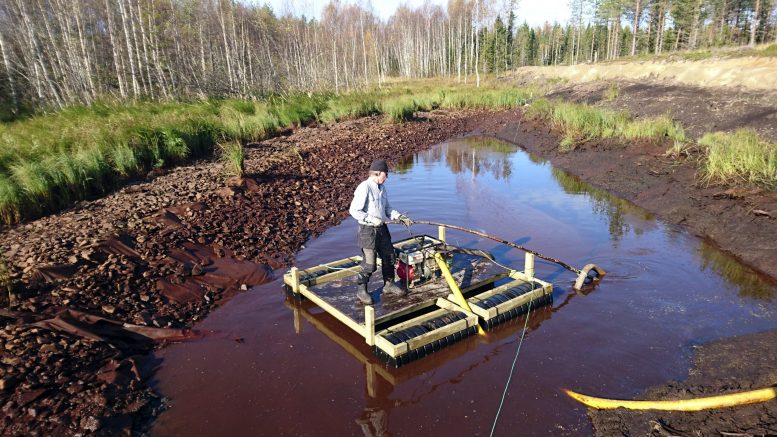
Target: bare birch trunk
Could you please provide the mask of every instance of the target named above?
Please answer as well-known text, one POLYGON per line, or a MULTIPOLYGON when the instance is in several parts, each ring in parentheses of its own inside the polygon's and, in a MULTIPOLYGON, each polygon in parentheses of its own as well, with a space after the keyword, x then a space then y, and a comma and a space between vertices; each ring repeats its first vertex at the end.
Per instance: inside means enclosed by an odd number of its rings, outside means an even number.
MULTIPOLYGON (((63 14, 57 14, 54 10, 52 14, 42 14, 42 21, 48 37, 48 51, 53 53, 53 56, 56 62, 50 61, 52 72, 55 78, 60 78, 60 82, 62 82, 62 87, 66 96, 70 95, 70 78, 66 71, 66 66, 67 62, 63 61, 63 57, 59 48, 54 44, 56 40, 53 34, 49 20, 49 17, 53 15, 61 21, 63 18, 63 14)), ((40 12, 44 10, 39 0, 36 3, 40 12)), ((69 35, 63 32, 66 45, 68 41, 67 40, 69 35)), ((67 29, 67 26, 60 24, 60 28, 67 29)))
POLYGON ((332 47, 333 53, 332 57, 333 65, 333 69, 335 81, 335 86, 336 94, 339 94, 338 67, 337 69, 337 51, 336 49, 337 45, 336 41, 333 40, 332 47))
POLYGON ((754 13, 751 24, 750 39, 749 44, 751 47, 755 46, 756 36, 757 29, 759 25, 759 19, 761 0, 756 0, 754 13))
POLYGON ((157 32, 153 30, 152 17, 156 15, 156 8, 153 0, 150 1, 151 12, 148 17, 148 25, 150 36, 151 52, 157 77, 158 77, 158 85, 163 97, 168 100, 170 96, 167 89, 166 78, 161 65, 159 53, 159 43, 157 37, 157 32))
POLYGON ((476 83, 476 87, 479 87, 480 83, 479 66, 479 42, 480 38, 478 34, 480 29, 480 0, 476 0, 476 13, 477 15, 475 29, 475 63, 476 83))
POLYGON ((659 9, 659 20, 657 25, 656 34, 656 40, 655 53, 656 55, 661 54, 664 41, 664 32, 667 0, 662 0, 659 9))
POLYGON ((369 84, 368 68, 367 59, 366 45, 364 33, 363 12, 360 8, 360 26, 362 46, 363 63, 364 75, 364 82, 367 87, 369 84))
POLYGON ((130 66, 130 71, 133 93, 133 97, 137 97, 140 93, 140 89, 137 78, 135 69, 133 49, 132 41, 130 37, 129 28, 126 21, 128 20, 126 8, 124 6, 124 0, 118 0, 120 14, 122 19, 122 25, 125 36, 125 41, 127 48, 127 56, 130 66))
POLYGON ((74 13, 77 27, 82 58, 89 86, 89 94, 88 104, 96 100, 98 92, 94 84, 91 66, 92 66, 92 60, 87 50, 80 17, 80 11, 76 11, 74 6, 74 13))
POLYGON ((138 27, 140 28, 141 40, 141 44, 143 51, 143 64, 145 65, 146 77, 145 83, 148 82, 147 93, 154 99, 154 82, 151 75, 151 63, 149 59, 147 39, 144 22, 139 1, 137 1, 135 7, 137 14, 138 27))
POLYGON ((0 32, 0 55, 3 59, 4 66, 8 80, 13 104, 14 108, 14 113, 19 113, 20 109, 20 105, 13 76, 13 72, 11 68, 9 57, 6 48, 3 37, 2 32, 0 32))
POLYGON ((60 108, 64 108, 64 103, 60 94, 56 86, 56 82, 51 78, 43 56, 40 50, 41 45, 37 39, 32 21, 24 5, 24 1, 16 0, 17 4, 26 33, 26 41, 31 58, 30 59, 35 74, 35 85, 38 96, 42 104, 48 103, 46 97, 53 101, 60 108), (43 93, 47 91, 48 97, 43 93))
POLYGON ((135 20, 135 14, 132 7, 132 0, 127 0, 127 8, 129 15, 131 35, 133 41, 135 60, 143 94, 146 95, 150 94, 147 88, 147 81, 144 75, 143 63, 141 57, 141 47, 137 39, 137 32, 135 20))
POLYGON ((692 23, 692 27, 688 44, 688 48, 695 49, 697 45, 698 39, 699 29, 701 24, 700 21, 701 12, 702 0, 697 0, 694 10, 693 20, 692 23))
POLYGON ((677 34, 673 50, 676 51, 677 51, 679 46, 679 42, 681 38, 683 30, 682 28, 678 28, 677 33, 677 34))
POLYGON ((641 5, 641 0, 635 0, 635 13, 633 25, 633 32, 631 50, 631 56, 634 56, 636 53, 636 45, 641 11, 640 7, 641 5))
POLYGON ((457 62, 456 60, 457 66, 457 81, 459 82, 461 81, 462 59, 462 51, 466 49, 462 45, 462 28, 463 12, 459 17, 458 23, 457 42, 456 46, 457 48, 457 62))
POLYGON ((590 57, 589 62, 596 62, 594 50, 595 42, 596 41, 597 27, 596 23, 594 23, 592 33, 591 44, 590 57))
POLYGON ((224 58, 226 63, 230 94, 234 90, 234 86, 232 69, 231 60, 230 49, 229 44, 227 38, 227 32, 226 27, 225 18, 223 14, 223 8, 219 4, 218 19, 221 27, 223 44, 224 48, 224 58))

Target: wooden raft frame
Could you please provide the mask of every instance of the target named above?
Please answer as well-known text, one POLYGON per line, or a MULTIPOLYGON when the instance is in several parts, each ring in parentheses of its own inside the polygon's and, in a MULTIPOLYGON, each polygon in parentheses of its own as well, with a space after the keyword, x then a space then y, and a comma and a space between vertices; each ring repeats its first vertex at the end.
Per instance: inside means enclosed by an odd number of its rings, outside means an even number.
MULTIPOLYGON (((479 318, 487 322, 500 314, 548 294, 552 293, 552 284, 534 278, 534 255, 525 253, 525 268, 523 272, 510 269, 505 272, 496 274, 461 289, 461 293, 465 294, 508 277, 513 279, 507 283, 478 294, 467 299, 468 303, 475 303, 490 296, 514 287, 524 282, 535 281, 543 285, 530 292, 486 310, 472 304, 470 312, 455 303, 452 293, 446 298, 420 303, 380 317, 376 320, 374 307, 369 305, 364 306, 364 325, 344 313, 315 293, 309 287, 322 284, 358 274, 362 257, 354 256, 323 264, 303 270, 293 267, 283 276, 283 281, 295 295, 303 296, 363 337, 368 345, 377 347, 391 357, 395 358, 453 334, 478 326, 479 318), (465 313, 465 318, 397 344, 389 342, 385 336, 443 315, 451 312, 465 313), (376 326, 390 323, 391 321, 431 306, 439 307, 431 312, 397 323, 376 333, 376 326), (353 264, 345 269, 341 266, 353 264)), ((445 242, 445 227, 439 227, 439 238, 427 237, 436 242, 445 242)), ((406 241, 402 240, 393 246, 406 241)))
MULTIPOLYGON (((521 272, 516 271, 512 271, 509 276, 512 280, 499 286, 470 297, 466 299, 470 303, 471 311, 487 322, 497 317, 498 315, 506 313, 513 309, 548 295, 552 294, 552 284, 528 276, 521 272), (496 294, 502 293, 522 284, 536 282, 541 285, 529 292, 487 309, 481 308, 478 303, 496 294)), ((447 299, 453 302, 455 296, 449 295, 447 299)))
POLYGON ((437 298, 435 304, 440 308, 431 312, 394 325, 375 334, 375 345, 386 353, 392 358, 396 358, 408 352, 458 332, 464 331, 469 328, 477 326, 479 317, 475 314, 463 309, 443 298, 437 298), (466 318, 454 322, 439 328, 395 345, 386 339, 385 336, 422 323, 444 315, 452 312, 457 312, 465 314, 466 318))

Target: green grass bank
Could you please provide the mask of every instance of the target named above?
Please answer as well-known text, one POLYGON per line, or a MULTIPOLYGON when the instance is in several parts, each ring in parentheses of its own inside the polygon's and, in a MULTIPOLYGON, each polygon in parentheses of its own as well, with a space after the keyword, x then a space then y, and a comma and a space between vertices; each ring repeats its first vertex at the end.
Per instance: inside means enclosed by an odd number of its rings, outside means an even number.
POLYGON ((531 102, 525 110, 526 115, 534 119, 550 122, 563 136, 558 148, 565 153, 586 142, 612 138, 623 140, 646 140, 671 143, 666 155, 675 157, 696 152, 700 158, 700 181, 711 184, 756 186, 771 190, 777 189, 777 145, 761 138, 753 130, 741 129, 734 132, 721 132, 707 133, 695 143, 688 138, 682 126, 667 115, 636 120, 624 112, 582 104, 538 99, 531 102))
MULTIPOLYGON (((274 96, 261 100, 214 100, 184 103, 143 102, 130 104, 106 103, 85 107, 73 107, 58 112, 0 124, 0 224, 9 225, 66 208, 78 200, 99 196, 130 180, 142 177, 151 169, 175 166, 196 158, 213 155, 216 145, 264 140, 280 130, 313 122, 332 123, 347 119, 385 113, 387 122, 403 122, 411 119, 414 113, 438 108, 461 109, 465 108, 504 109, 524 105, 536 91, 529 89, 443 85, 428 85, 423 83, 400 83, 381 89, 339 95, 328 93, 274 96)), ((232 156, 231 161, 239 168, 239 157, 232 156)))

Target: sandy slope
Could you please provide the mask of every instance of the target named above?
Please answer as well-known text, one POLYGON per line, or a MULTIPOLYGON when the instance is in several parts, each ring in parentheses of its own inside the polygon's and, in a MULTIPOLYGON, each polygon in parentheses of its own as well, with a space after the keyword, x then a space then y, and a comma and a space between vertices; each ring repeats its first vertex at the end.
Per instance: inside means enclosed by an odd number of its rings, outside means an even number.
POLYGON ((594 64, 581 64, 570 66, 524 67, 517 70, 514 74, 527 82, 540 79, 563 78, 575 83, 604 80, 624 79, 646 81, 669 81, 687 85, 710 86, 737 86, 755 90, 777 90, 777 58, 763 57, 743 57, 739 58, 719 59, 714 58, 700 61, 624 61, 594 64))

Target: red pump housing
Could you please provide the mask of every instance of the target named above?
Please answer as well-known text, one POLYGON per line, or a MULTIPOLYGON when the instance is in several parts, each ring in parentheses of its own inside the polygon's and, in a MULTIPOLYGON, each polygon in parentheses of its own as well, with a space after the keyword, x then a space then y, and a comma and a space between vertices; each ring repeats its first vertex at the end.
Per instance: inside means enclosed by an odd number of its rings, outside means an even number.
POLYGON ((415 268, 406 264, 403 262, 399 261, 397 267, 397 274, 401 280, 407 284, 411 284, 415 277, 415 268))

